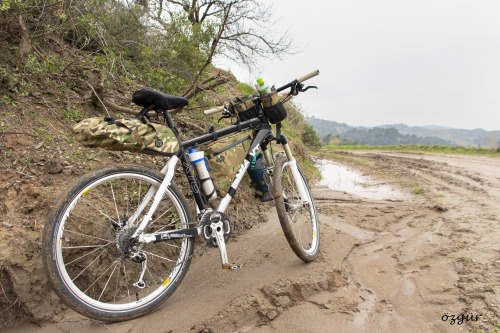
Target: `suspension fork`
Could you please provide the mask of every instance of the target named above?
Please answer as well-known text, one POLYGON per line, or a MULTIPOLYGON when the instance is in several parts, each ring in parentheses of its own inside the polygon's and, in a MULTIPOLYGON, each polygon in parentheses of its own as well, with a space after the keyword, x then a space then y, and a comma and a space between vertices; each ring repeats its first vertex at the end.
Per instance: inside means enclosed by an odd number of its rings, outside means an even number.
MULTIPOLYGON (((301 175, 298 169, 296 161, 292 154, 291 150, 286 139, 282 142, 288 162, 285 163, 284 166, 289 166, 292 172, 293 177, 297 185, 301 199, 303 205, 308 205, 311 200, 306 189, 301 175)), ((281 193, 278 194, 281 195, 281 193)))

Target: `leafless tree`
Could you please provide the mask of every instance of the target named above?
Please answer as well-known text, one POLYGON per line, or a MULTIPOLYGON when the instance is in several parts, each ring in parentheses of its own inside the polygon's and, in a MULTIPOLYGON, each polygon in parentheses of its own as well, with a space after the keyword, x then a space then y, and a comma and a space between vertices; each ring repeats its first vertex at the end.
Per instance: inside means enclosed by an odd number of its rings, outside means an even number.
POLYGON ((273 17, 274 12, 272 5, 261 0, 149 0, 137 0, 142 6, 147 7, 147 11, 155 21, 164 24, 170 14, 182 11, 186 13, 191 24, 196 25, 213 24, 219 26, 219 33, 213 42, 217 47, 215 53, 252 68, 255 64, 255 59, 273 56, 278 57, 284 54, 291 53, 291 42, 285 33, 275 33, 273 17))

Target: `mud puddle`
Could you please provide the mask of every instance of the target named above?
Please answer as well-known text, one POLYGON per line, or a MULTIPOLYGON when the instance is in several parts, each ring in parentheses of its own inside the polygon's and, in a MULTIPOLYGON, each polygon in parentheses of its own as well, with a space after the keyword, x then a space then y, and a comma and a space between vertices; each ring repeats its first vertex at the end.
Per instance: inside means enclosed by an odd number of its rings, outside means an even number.
POLYGON ((376 200, 401 200, 405 199, 405 195, 402 192, 398 191, 387 185, 382 184, 371 179, 350 168, 335 162, 329 160, 319 159, 315 159, 314 162, 321 172, 322 178, 318 185, 321 186, 325 186, 335 191, 345 192, 362 198, 376 200))

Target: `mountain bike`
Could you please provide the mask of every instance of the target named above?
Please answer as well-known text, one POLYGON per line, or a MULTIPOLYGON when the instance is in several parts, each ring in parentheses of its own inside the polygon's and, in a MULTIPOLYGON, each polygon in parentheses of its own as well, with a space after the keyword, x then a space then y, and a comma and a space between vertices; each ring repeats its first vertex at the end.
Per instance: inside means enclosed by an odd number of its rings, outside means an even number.
MULTIPOLYGON (((144 315, 156 308, 174 292, 187 273, 194 250, 194 237, 201 236, 208 246, 219 248, 223 269, 236 269, 241 265, 229 263, 225 246, 231 234, 231 223, 225 212, 254 156, 261 149, 271 181, 271 190, 281 225, 288 243, 299 258, 306 262, 314 260, 319 253, 320 237, 316 208, 307 181, 293 156, 286 137, 281 132, 281 122, 276 123, 276 136, 262 107, 260 95, 251 96, 256 112, 254 117, 244 121, 240 120, 229 126, 186 141, 181 140, 168 109, 188 104, 186 99, 152 91, 139 103, 146 108, 142 111, 155 110, 163 114, 165 122, 175 133, 179 146, 178 152, 170 157, 160 172, 143 166, 132 164, 113 164, 91 172, 83 176, 62 193, 44 227, 42 252, 44 266, 50 284, 57 294, 69 307, 86 316, 104 321, 123 321, 144 315), (210 208, 200 180, 195 175, 187 156, 187 150, 245 130, 254 132, 249 149, 225 196, 219 201, 215 209, 210 208), (179 162, 189 183, 196 213, 191 212, 185 197, 172 182, 179 162), (284 147, 282 152, 271 154, 269 147, 274 142, 284 147)), ((318 75, 320 71, 315 71, 278 88, 277 92, 290 88, 288 98, 310 88, 303 85, 304 81, 318 75)), ((219 112, 226 116, 232 115, 227 105, 204 111, 209 115, 219 112)))

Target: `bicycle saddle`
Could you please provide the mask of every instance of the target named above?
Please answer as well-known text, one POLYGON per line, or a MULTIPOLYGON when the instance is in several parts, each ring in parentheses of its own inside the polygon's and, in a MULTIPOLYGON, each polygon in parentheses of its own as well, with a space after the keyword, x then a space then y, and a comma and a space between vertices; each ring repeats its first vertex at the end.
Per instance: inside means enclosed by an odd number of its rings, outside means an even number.
POLYGON ((153 105, 164 110, 168 110, 186 106, 188 105, 188 101, 186 98, 179 96, 171 96, 163 93, 148 89, 142 89, 135 92, 132 97, 132 101, 136 104, 143 107, 148 107, 153 105))

